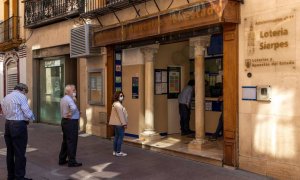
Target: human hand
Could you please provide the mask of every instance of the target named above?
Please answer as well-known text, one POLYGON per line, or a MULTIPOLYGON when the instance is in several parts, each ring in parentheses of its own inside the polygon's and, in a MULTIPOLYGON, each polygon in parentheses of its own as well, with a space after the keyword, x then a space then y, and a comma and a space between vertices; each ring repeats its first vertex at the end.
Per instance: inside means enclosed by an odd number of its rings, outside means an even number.
POLYGON ((72 116, 71 112, 70 114, 69 112, 66 117, 67 118, 71 118, 72 116))
POLYGON ((124 129, 127 129, 127 125, 123 125, 124 129))

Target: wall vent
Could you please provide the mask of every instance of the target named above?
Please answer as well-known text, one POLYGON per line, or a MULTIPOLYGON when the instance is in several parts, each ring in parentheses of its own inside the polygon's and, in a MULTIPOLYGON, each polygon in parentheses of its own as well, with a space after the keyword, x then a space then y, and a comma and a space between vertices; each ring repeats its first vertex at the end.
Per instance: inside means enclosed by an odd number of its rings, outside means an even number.
POLYGON ((92 47, 92 35, 93 27, 97 27, 95 25, 87 24, 85 24, 85 25, 71 29, 71 34, 70 53, 70 57, 73 58, 83 57, 96 56, 101 55, 101 51, 99 47, 92 47))

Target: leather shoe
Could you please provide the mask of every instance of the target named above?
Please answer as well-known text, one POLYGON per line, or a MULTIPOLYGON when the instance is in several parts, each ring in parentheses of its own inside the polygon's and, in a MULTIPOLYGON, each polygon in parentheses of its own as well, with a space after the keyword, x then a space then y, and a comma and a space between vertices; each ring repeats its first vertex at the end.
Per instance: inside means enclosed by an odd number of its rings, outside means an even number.
POLYGON ((64 160, 66 161, 59 161, 59 165, 64 165, 68 163, 68 161, 64 160))
POLYGON ((22 180, 34 180, 31 178, 25 178, 22 180))
POLYGON ((77 167, 82 166, 82 163, 74 162, 76 163, 70 163, 69 162, 68 167, 77 167))

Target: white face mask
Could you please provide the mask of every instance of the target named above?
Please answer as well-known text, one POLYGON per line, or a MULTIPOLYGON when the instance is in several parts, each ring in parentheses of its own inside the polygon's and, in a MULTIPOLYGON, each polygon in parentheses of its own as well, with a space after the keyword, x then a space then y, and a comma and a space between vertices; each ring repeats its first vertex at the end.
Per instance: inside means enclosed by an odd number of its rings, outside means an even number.
POLYGON ((76 93, 71 94, 74 96, 72 97, 76 97, 76 93))
POLYGON ((124 99, 124 97, 122 96, 121 97, 120 95, 119 100, 121 103, 124 99))

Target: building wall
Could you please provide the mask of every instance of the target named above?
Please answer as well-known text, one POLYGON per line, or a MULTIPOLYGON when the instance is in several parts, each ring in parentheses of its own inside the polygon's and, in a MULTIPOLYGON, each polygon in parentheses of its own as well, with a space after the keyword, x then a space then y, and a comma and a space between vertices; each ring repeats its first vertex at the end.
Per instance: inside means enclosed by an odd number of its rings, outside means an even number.
MULTIPOLYGON (((21 44, 19 48, 20 49, 13 50, 9 50, 5 52, 3 52, 2 61, 0 64, 0 82, 1 86, 0 91, 0 99, 2 99, 4 95, 4 64, 8 59, 8 58, 12 57, 12 54, 16 54, 18 55, 13 57, 17 57, 20 59, 16 59, 19 63, 19 82, 24 83, 26 83, 26 73, 27 75, 26 68, 26 53, 24 50, 24 44, 21 44)), ((19 28, 20 38, 26 40, 25 29, 23 28, 24 24, 24 4, 21 0, 17 1, 13 0, 9 0, 9 16, 7 17, 17 16, 18 14, 20 23, 19 28), (13 12, 13 3, 18 3, 18 12, 13 12)), ((3 0, 0 4, 0 21, 3 21, 7 19, 4 19, 4 2, 3 0)), ((0 28, 0 33, 2 33, 3 29, 1 30, 0 28)))
MULTIPOLYGON (((27 50, 27 59, 26 63, 27 67, 27 72, 31 72, 27 74, 27 83, 30 89, 28 97, 33 107, 33 103, 37 103, 37 97, 33 97, 33 92, 34 86, 39 84, 33 84, 34 76, 36 73, 36 67, 33 61, 33 51, 36 50, 67 45, 70 43, 70 30, 74 27, 76 27, 75 20, 64 21, 57 23, 26 31, 26 34, 31 34, 31 35, 26 44, 27 50)), ((79 58, 77 64, 77 86, 78 94, 80 97, 80 106, 81 115, 80 128, 88 133, 89 133, 105 137, 106 135, 106 124, 100 124, 100 112, 106 113, 106 106, 93 106, 88 104, 88 92, 87 88, 88 78, 88 73, 87 71, 91 68, 104 68, 104 72, 107 73, 106 70, 106 55, 97 57, 89 58, 79 58)), ((35 112, 37 112, 37 107, 35 107, 35 112)), ((104 79, 106 80, 106 73, 104 79)), ((107 105, 107 99, 106 102, 107 105)))
POLYGON ((0 55, 0 86, 1 84, 0 91, 0 102, 3 98, 3 82, 4 84, 3 80, 4 76, 3 78, 3 62, 2 55, 0 55))
POLYGON ((104 70, 104 81, 105 79, 104 86, 105 92, 106 90, 106 86, 107 82, 106 79, 107 75, 106 66, 106 55, 101 56, 88 58, 80 58, 78 62, 78 83, 77 88, 79 92, 80 98, 80 110, 81 114, 80 123, 80 129, 85 131, 87 133, 92 134, 103 137, 106 137, 106 124, 102 122, 101 118, 100 117, 100 113, 107 113, 107 104, 109 103, 107 98, 105 95, 105 105, 103 106, 91 105, 88 103, 88 71, 92 69, 96 69, 103 68, 104 70))
POLYGON ((128 128, 126 129, 126 133, 137 135, 143 132, 144 128, 145 107, 144 106, 145 98, 144 93, 145 89, 145 83, 144 79, 145 77, 144 58, 140 48, 134 48, 132 49, 127 49, 123 50, 122 65, 122 89, 125 96, 124 105, 128 113, 129 117, 128 128), (138 99, 132 98, 132 77, 139 77, 139 95, 138 99))
POLYGON ((239 30, 239 44, 240 48, 239 55, 239 85, 240 83, 239 95, 239 167, 245 170, 281 179, 298 179, 300 176, 300 142, 298 138, 300 133, 300 111, 298 111, 300 90, 299 84, 300 74, 299 68, 300 54, 300 19, 300 0, 274 0, 266 1, 252 0, 246 2, 241 7, 241 22, 239 30), (255 42, 280 42, 288 42, 288 48, 285 44, 276 49, 256 43, 253 57, 268 58, 260 61, 270 61, 269 57, 273 57, 272 61, 283 61, 290 60, 295 63, 292 65, 272 65, 272 62, 258 67, 252 66, 260 62, 253 62, 247 66, 245 59, 251 57, 251 48, 247 42, 249 42, 249 23, 253 19, 255 37, 255 42), (271 92, 271 102, 255 101, 247 101, 243 100, 242 86, 261 86, 263 85, 270 85, 272 89, 271 92), (270 30, 281 32, 287 30, 289 33, 270 33, 270 30), (252 73, 252 78, 247 77, 247 73, 252 73), (261 24, 255 24, 258 22, 264 22, 261 24), (268 22, 264 20, 275 20, 268 22), (270 38, 270 34, 275 35, 270 38), (264 26, 263 30, 259 29, 264 26), (269 38, 265 36, 269 34, 269 38))
POLYGON ((32 35, 27 39, 26 46, 27 61, 26 62, 26 69, 28 73, 27 76, 27 83, 29 87, 30 91, 29 90, 28 96, 29 100, 32 100, 29 102, 33 102, 34 98, 33 97, 33 82, 35 71, 37 69, 33 69, 34 64, 33 63, 33 50, 44 49, 44 48, 53 47, 61 45, 69 44, 70 38, 70 30, 73 26, 73 21, 66 21, 54 24, 31 30, 26 30, 26 34, 28 34, 32 33, 32 35))

